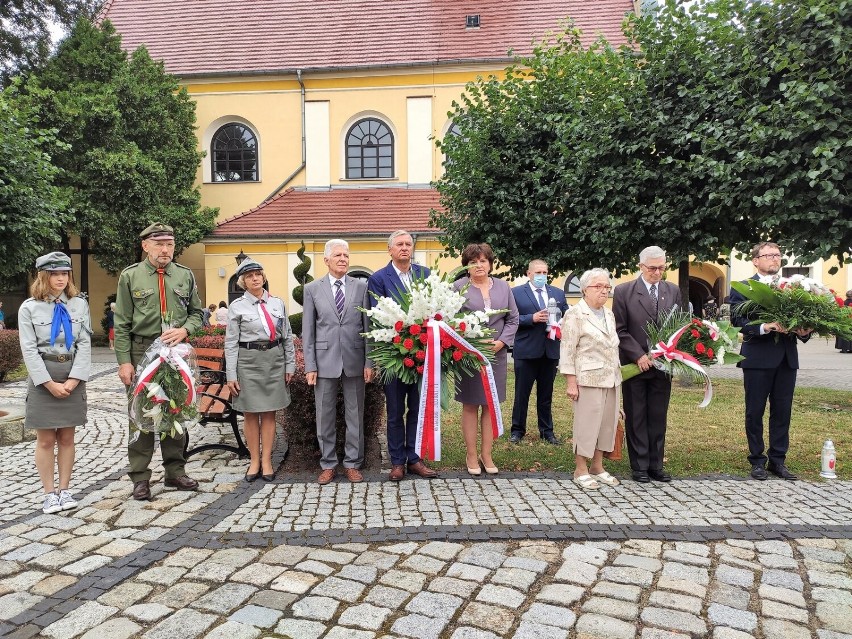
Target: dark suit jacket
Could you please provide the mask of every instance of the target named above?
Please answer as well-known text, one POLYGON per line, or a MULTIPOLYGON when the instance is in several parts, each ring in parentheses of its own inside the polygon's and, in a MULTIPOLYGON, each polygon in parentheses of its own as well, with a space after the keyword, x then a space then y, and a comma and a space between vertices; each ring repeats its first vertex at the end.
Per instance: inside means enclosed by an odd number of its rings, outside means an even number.
MULTIPOLYGON (((385 267, 378 270, 369 277, 368 284, 368 291, 376 294, 381 297, 393 297, 399 301, 405 288, 395 271, 392 261, 385 267)), ((430 274, 430 270, 423 266, 416 264, 411 264, 411 271, 412 275, 418 277, 425 277, 430 274)), ((372 308, 376 302, 372 295, 368 295, 369 308, 372 308)))
POLYGON ((613 309, 618 335, 620 340, 619 351, 620 360, 622 364, 634 363, 650 349, 646 328, 649 322, 655 321, 676 306, 683 308, 679 287, 662 280, 658 285, 658 317, 654 316, 654 304, 645 284, 640 278, 620 284, 614 288, 613 309))
MULTIPOLYGON (((513 350, 513 359, 535 359, 543 357, 558 360, 560 355, 560 341, 546 339, 547 323, 534 323, 532 319, 533 315, 540 310, 538 303, 529 284, 512 288, 512 292, 519 312, 519 323, 513 350)), ((551 297, 555 300, 563 314, 567 311, 568 306, 564 292, 555 286, 547 285, 545 304, 551 297)))
MULTIPOLYGON (((784 334, 772 332, 764 335, 760 335, 760 324, 750 324, 755 318, 751 316, 745 316, 737 313, 737 306, 746 300, 737 290, 732 289, 730 294, 731 314, 731 320, 734 325, 740 327, 744 339, 739 353, 747 359, 738 362, 737 366, 742 368, 769 369, 778 367, 786 357, 789 368, 797 369, 799 365, 797 346, 797 340, 807 341, 810 337, 800 338, 794 333, 784 334)), ((755 280, 760 278, 757 274, 750 279, 755 280)))

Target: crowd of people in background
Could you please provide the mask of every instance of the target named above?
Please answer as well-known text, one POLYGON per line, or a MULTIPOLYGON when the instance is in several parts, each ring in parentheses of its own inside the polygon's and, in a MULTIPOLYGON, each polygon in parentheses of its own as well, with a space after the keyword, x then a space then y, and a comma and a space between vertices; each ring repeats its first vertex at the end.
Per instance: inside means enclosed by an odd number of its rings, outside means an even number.
MULTIPOLYGON (((513 288, 492 274, 496 257, 488 243, 467 245, 460 258, 468 273, 453 284, 465 294, 465 311, 489 311, 494 378, 500 403, 506 400, 509 348, 513 349, 515 385, 509 442, 517 445, 527 435, 526 420, 530 398, 535 386, 538 435, 542 441, 560 446, 553 429, 552 401, 556 372, 565 375, 567 396, 573 404, 574 483, 590 491, 620 483, 603 467, 605 455, 615 449, 618 418, 623 414, 632 479, 640 483, 672 481, 664 465, 671 377, 651 362, 646 327, 683 305, 679 288, 663 279, 668 264, 663 248, 651 245, 638 254, 639 277, 613 287, 611 274, 601 267, 588 270, 578 278, 582 298, 571 307, 560 289, 548 284, 548 263, 541 258, 529 262, 526 282, 513 288), (621 364, 636 364, 642 373, 622 382, 621 364), (612 291, 612 311, 606 306, 612 291)), ((268 294, 263 265, 248 258, 237 267, 237 285, 246 292, 230 304, 202 306, 192 271, 174 262, 174 229, 156 222, 139 234, 144 259, 121 272, 115 301, 107 312, 108 335, 118 363, 120 382, 129 387, 140 359, 156 338, 173 347, 204 325, 225 325, 226 378, 237 410, 243 412, 245 437, 251 457, 245 481, 274 479, 275 412, 290 405, 289 384, 295 371, 294 341, 283 299, 268 294)), ((365 335, 368 328, 365 312, 379 295, 400 299, 415 277, 426 277, 430 270, 413 262, 414 242, 411 234, 401 229, 388 238, 389 263, 365 280, 349 277, 349 244, 342 238, 327 241, 323 259, 329 273, 305 286, 302 340, 307 384, 314 388, 321 485, 334 481, 341 461, 344 476, 352 483, 363 482, 365 385, 375 376, 365 335), (346 430, 342 459, 336 441, 337 393, 342 385, 346 430)), ((85 384, 90 374, 91 329, 88 305, 73 283, 70 257, 57 251, 38 258, 30 297, 19 309, 20 343, 29 376, 25 426, 37 430, 36 464, 44 491, 45 514, 76 507, 69 485, 74 461, 74 429, 86 422, 85 384)), ((731 320, 741 328, 746 415, 745 424, 752 478, 765 480, 769 471, 788 481, 797 478, 786 466, 793 393, 798 365, 797 342, 809 340, 810 330, 787 331, 780 324, 751 324, 751 318, 734 313, 731 320), (763 419, 767 401, 770 408, 768 450, 763 443, 763 419)), ((417 453, 415 444, 420 397, 420 385, 396 379, 384 382, 390 481, 401 481, 406 474, 431 479, 438 475, 417 453)), ((479 378, 459 379, 454 397, 461 405, 461 426, 469 475, 499 474, 492 456, 493 440, 488 403, 479 378)), ((151 500, 150 465, 155 445, 154 434, 131 431, 127 452, 134 500, 151 500)), ((185 473, 184 433, 164 437, 160 443, 167 487, 196 491, 199 483, 185 473)), ((779 272, 782 253, 777 244, 762 241, 751 252, 757 280, 768 281, 779 272)), ((702 315, 714 319, 743 300, 735 290, 720 308, 712 297, 703 304, 702 315)), ((840 352, 852 352, 849 343, 838 339, 840 352)), ((852 305, 852 290, 845 303, 852 305)))

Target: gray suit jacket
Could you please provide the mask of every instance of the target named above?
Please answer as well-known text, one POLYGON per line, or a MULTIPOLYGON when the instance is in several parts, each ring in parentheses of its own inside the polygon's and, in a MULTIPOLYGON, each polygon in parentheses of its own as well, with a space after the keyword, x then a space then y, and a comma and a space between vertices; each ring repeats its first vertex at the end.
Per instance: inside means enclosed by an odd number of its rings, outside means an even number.
POLYGON ((649 321, 657 323, 674 307, 683 308, 680 291, 676 285, 662 280, 658 285, 658 314, 655 318, 653 302, 645 285, 639 277, 634 280, 617 285, 614 290, 612 308, 616 322, 618 336, 620 340, 619 349, 621 364, 634 363, 649 350, 649 341, 646 330, 649 321))
POLYGON ((306 285, 304 293, 302 340, 306 372, 317 372, 320 378, 338 378, 345 374, 349 377, 363 376, 364 368, 373 366, 366 358, 366 338, 360 334, 368 331, 368 318, 358 307, 367 308, 367 281, 345 275, 345 299, 343 317, 338 316, 332 288, 327 275, 306 285))

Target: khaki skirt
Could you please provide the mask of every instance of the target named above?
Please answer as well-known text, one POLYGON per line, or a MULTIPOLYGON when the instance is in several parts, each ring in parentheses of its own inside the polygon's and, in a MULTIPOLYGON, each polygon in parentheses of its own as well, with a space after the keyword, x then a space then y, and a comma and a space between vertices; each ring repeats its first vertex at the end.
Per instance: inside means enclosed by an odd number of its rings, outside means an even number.
POLYGON ((240 392, 233 401, 233 406, 237 411, 254 413, 275 411, 290 405, 290 395, 284 379, 286 363, 283 344, 265 351, 242 348, 238 350, 237 379, 240 385, 240 392))
MULTIPOLYGON (((27 394, 25 404, 25 427, 32 429, 54 429, 82 425, 87 422, 87 409, 86 382, 80 382, 68 398, 60 399, 54 397, 43 385, 35 386, 31 378, 28 381, 27 394)), ((63 362, 57 362, 50 360, 44 360, 44 364, 53 381, 63 383, 67 380, 73 365, 73 361, 63 362)))

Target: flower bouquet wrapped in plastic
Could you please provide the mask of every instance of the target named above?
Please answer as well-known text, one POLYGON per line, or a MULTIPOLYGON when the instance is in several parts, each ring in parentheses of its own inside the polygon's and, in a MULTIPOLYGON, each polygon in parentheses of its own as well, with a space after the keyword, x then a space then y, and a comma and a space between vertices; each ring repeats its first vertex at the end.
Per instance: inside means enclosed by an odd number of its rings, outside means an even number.
POLYGON ((491 363, 494 357, 491 345, 493 332, 488 326, 489 315, 503 310, 469 312, 461 310, 465 303, 464 291, 453 290, 454 276, 458 270, 442 275, 435 271, 426 277, 414 277, 409 288, 397 298, 376 296, 373 308, 364 310, 370 321, 370 329, 366 334, 370 343, 369 357, 376 366, 379 379, 384 383, 397 379, 409 384, 418 383, 421 387, 416 448, 422 458, 440 460, 440 429, 441 409, 449 406, 449 392, 457 375, 481 376, 490 411, 493 435, 498 438, 503 432, 502 417, 491 363))
MULTIPOLYGON (((673 308, 660 325, 649 323, 646 329, 649 339, 650 351, 647 356, 655 367, 673 376, 680 376, 705 383, 705 397, 699 407, 706 407, 712 399, 712 384, 704 367, 715 364, 729 364, 738 362, 745 358, 737 353, 737 334, 740 329, 723 320, 717 321, 704 320, 693 318, 690 313, 673 308)), ((621 367, 623 381, 627 380, 641 373, 638 365, 631 363, 621 367)))
POLYGON ((148 432, 158 434, 160 439, 182 435, 189 428, 199 422, 201 416, 198 411, 196 386, 200 377, 194 349, 187 342, 171 347, 166 345, 158 338, 148 349, 137 367, 134 379, 129 389, 129 415, 134 432, 131 440, 138 438, 138 432, 148 432))
MULTIPOLYGON (((797 274, 787 278, 779 278, 770 284, 751 279, 744 282, 732 282, 731 287, 747 299, 732 310, 734 314, 751 318, 751 324, 771 323, 776 322, 789 331, 800 329, 810 329, 815 334, 823 337, 836 336, 842 339, 852 339, 852 307, 845 307, 842 299, 837 298, 832 290, 812 279, 797 274)), ((780 336, 776 332, 776 340, 780 336)))

